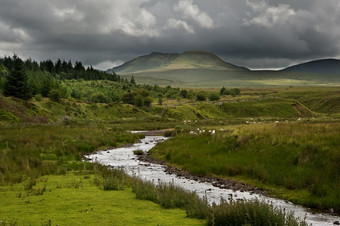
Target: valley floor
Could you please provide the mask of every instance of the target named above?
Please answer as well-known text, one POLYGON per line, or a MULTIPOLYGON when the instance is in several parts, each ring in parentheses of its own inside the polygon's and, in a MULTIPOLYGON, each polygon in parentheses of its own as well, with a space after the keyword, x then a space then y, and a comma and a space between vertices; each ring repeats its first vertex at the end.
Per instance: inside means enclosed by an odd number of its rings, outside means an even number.
MULTIPOLYGON (((164 98, 163 105, 154 104, 150 107, 138 107, 129 104, 113 103, 91 103, 67 99, 57 102, 45 98, 41 100, 23 101, 16 98, 0 96, 0 219, 5 225, 22 224, 89 224, 98 223, 124 225, 125 223, 150 225, 161 224, 186 225, 206 224, 207 220, 188 219, 184 209, 165 209, 148 201, 137 200, 131 190, 132 185, 124 182, 124 191, 116 181, 117 177, 105 176, 96 170, 94 164, 82 162, 82 156, 87 153, 137 142, 143 135, 127 132, 134 130, 155 130, 172 128, 166 133, 175 137, 159 145, 151 151, 152 156, 196 175, 205 175, 230 178, 266 188, 274 195, 323 210, 339 213, 340 205, 339 201, 340 135, 340 111, 339 106, 340 90, 335 87, 317 88, 244 89, 241 96, 225 96, 215 101, 200 101, 164 98)), ((203 219, 211 217, 208 213, 203 219)))

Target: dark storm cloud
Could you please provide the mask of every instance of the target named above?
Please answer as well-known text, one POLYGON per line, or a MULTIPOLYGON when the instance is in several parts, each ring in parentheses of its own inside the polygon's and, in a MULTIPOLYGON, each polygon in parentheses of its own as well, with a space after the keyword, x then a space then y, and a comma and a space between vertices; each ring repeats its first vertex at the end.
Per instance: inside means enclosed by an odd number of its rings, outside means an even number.
POLYGON ((77 60, 104 68, 153 51, 166 52, 180 52, 190 49, 198 49, 212 51, 230 62, 254 68, 277 67, 283 67, 290 64, 312 59, 331 57, 339 57, 340 50, 340 2, 336 0, 327 0, 323 1, 313 0, 208 0, 123 0, 72 0, 0 0, 0 55, 12 55, 14 52, 24 57, 31 57, 38 60, 50 58, 54 60, 58 58, 77 60))

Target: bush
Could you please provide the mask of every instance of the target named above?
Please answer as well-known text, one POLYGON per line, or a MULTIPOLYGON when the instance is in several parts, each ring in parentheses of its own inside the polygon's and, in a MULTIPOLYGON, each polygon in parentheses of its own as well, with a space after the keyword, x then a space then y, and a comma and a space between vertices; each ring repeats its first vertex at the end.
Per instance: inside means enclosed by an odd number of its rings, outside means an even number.
POLYGON ((139 95, 138 95, 134 97, 134 104, 135 106, 140 107, 144 106, 144 100, 143 96, 139 95))
POLYGON ((34 97, 35 100, 38 101, 42 101, 43 98, 41 94, 36 94, 34 97))
POLYGON ((203 92, 201 92, 196 95, 196 100, 199 101, 205 101, 206 99, 205 93, 203 92))
POLYGON ((105 94, 101 93, 95 93, 92 97, 92 101, 96 103, 107 103, 109 102, 107 96, 105 94))
POLYGON ((216 101, 220 99, 220 95, 216 93, 211 93, 209 96, 209 100, 212 101, 216 101))
POLYGON ((151 106, 152 101, 153 101, 151 97, 148 97, 144 98, 144 106, 148 107, 151 106))
POLYGON ((232 89, 226 90, 224 90, 223 94, 226 95, 236 96, 241 94, 240 90, 236 88, 232 89))
POLYGON ((49 98, 53 101, 56 102, 60 102, 61 96, 61 92, 60 94, 59 90, 55 89, 52 89, 49 94, 49 98))

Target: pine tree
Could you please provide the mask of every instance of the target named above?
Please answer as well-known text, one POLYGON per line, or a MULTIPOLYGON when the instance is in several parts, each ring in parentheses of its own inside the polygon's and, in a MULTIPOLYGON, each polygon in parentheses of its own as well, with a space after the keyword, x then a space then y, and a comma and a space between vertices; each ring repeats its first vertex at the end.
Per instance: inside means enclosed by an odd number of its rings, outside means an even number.
POLYGON ((220 95, 223 95, 226 89, 224 86, 223 86, 220 91, 220 95))
POLYGON ((29 100, 32 96, 32 94, 29 86, 27 80, 27 76, 24 69, 24 64, 22 60, 15 55, 13 58, 13 67, 8 76, 7 77, 7 81, 4 86, 4 95, 7 96, 14 96, 24 100, 29 100))
POLYGON ((130 83, 135 84, 136 84, 134 77, 132 76, 130 80, 130 83))

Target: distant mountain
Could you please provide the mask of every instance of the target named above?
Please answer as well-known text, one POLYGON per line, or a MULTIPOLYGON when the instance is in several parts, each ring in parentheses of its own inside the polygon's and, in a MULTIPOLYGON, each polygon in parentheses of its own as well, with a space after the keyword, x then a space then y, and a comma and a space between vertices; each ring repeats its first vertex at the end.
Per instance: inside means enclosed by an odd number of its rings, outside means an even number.
POLYGON ((211 52, 201 51, 187 51, 182 53, 165 53, 153 52, 148 55, 138 57, 127 62, 117 67, 107 70, 108 73, 114 72, 128 79, 133 75, 137 83, 144 84, 155 84, 163 86, 192 87, 257 87, 280 86, 316 86, 321 85, 336 86, 340 86, 340 60, 329 59, 310 62, 293 66, 280 71, 252 71, 244 67, 237 66, 230 63, 226 62, 211 52))
POLYGON ((248 69, 241 67, 236 66, 226 62, 221 59, 212 52, 200 51, 187 51, 181 54, 177 53, 165 53, 153 52, 148 55, 138 57, 127 62, 122 65, 113 68, 108 70, 109 74, 114 71, 115 72, 122 75, 139 73, 152 72, 162 72, 176 70, 199 70, 203 69, 218 70, 248 70, 248 69))
POLYGON ((322 60, 317 60, 304 63, 295 65, 284 69, 280 71, 287 72, 305 73, 322 74, 339 74, 340 76, 340 60, 334 59, 320 59, 322 60))

